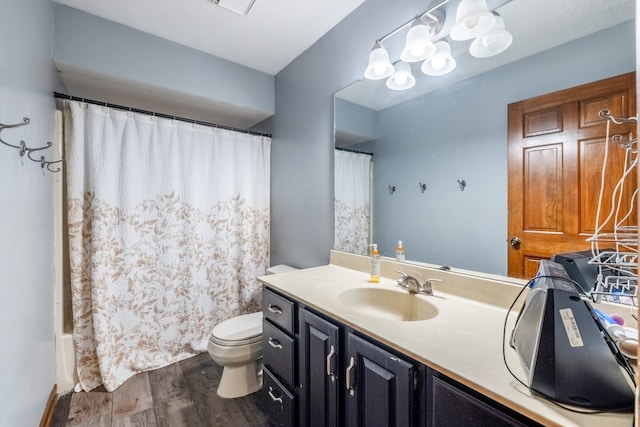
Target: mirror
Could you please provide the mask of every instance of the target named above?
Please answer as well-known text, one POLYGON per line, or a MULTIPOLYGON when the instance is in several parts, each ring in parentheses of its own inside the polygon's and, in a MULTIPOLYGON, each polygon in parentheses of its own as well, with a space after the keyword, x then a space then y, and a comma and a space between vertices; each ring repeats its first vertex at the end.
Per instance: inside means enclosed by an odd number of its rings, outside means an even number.
MULTIPOLYGON (((335 97, 335 125, 336 147, 373 154, 372 191, 372 241, 377 243, 381 256, 394 257, 397 241, 402 239, 407 260, 506 276, 508 243, 507 228, 507 104, 635 70, 635 31, 634 24, 635 8, 633 0, 606 2, 591 0, 572 5, 562 2, 531 0, 516 0, 497 9, 515 40, 509 50, 495 57, 483 59, 472 58, 466 52, 468 42, 451 42, 458 67, 452 74, 438 78, 420 75, 419 66, 412 70, 419 88, 421 80, 430 80, 416 91, 394 92, 385 87, 384 81, 360 80, 338 92, 335 97)), ((389 49, 392 62, 398 56, 389 49)))

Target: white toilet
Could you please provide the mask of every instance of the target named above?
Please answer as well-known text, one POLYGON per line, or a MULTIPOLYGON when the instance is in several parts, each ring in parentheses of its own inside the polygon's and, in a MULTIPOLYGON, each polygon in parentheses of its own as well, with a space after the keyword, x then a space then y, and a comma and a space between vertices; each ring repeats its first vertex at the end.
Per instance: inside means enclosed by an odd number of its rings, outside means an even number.
MULTIPOLYGON (((210 336, 208 346, 208 352, 213 361, 224 368, 218 389, 217 394, 224 398, 234 398, 241 397, 259 390, 262 386, 262 311, 238 316, 225 320, 214 327, 210 336)), ((275 274, 295 270, 296 268, 284 265, 276 265, 267 269, 265 274, 275 274)))
POLYGON ((261 365, 262 349, 262 311, 238 316, 225 320, 214 327, 210 336, 208 346, 208 352, 213 361, 224 368, 217 392, 218 395, 224 398, 232 398, 241 397, 259 390, 262 385, 261 365))

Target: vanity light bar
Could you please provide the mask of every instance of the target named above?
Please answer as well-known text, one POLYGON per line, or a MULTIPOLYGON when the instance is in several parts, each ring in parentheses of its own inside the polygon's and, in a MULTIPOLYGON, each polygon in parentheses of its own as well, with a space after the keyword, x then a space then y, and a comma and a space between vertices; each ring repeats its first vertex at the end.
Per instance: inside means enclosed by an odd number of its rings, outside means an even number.
MULTIPOLYGON (((370 54, 364 77, 373 80, 387 79, 387 87, 396 90, 406 90, 416 84, 410 69, 405 66, 413 62, 424 61, 420 69, 425 75, 436 76, 448 74, 456 68, 456 61, 451 55, 451 50, 447 41, 441 40, 434 45, 433 40, 437 38, 445 23, 445 11, 441 8, 451 0, 443 0, 421 14, 413 18, 376 40, 370 54), (410 26, 404 48, 399 61, 392 63, 382 42, 395 35, 410 26), (401 68, 400 72, 396 67, 401 68)), ((512 36, 505 28, 504 22, 497 12, 489 11, 486 0, 460 0, 456 10, 456 21, 451 28, 449 36, 454 40, 474 39, 468 51, 473 57, 484 58, 496 55, 507 49, 512 44, 512 36)))

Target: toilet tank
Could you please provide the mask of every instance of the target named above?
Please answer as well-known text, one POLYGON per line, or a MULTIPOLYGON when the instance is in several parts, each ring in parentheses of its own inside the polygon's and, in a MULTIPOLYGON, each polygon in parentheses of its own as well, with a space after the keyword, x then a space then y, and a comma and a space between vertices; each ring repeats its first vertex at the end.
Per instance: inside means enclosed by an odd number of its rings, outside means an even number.
POLYGON ((277 274, 286 272, 291 271, 298 270, 298 269, 287 265, 281 264, 279 265, 273 266, 266 269, 266 274, 268 275, 273 274, 277 274))

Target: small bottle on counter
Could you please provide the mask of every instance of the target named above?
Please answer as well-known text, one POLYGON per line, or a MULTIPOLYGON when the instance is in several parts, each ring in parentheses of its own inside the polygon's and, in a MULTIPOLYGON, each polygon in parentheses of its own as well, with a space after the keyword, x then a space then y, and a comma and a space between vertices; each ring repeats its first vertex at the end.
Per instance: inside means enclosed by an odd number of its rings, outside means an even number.
POLYGON ((405 260, 405 254, 402 242, 403 241, 399 240, 397 245, 396 252, 396 261, 400 262, 404 262, 405 260))
POLYGON ((373 283, 380 283, 380 264, 379 253, 377 248, 377 244, 370 244, 371 250, 371 260, 370 277, 369 281, 373 283))

